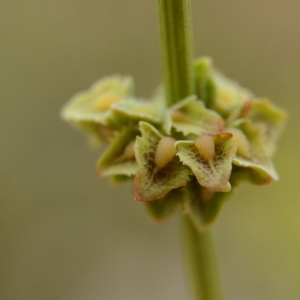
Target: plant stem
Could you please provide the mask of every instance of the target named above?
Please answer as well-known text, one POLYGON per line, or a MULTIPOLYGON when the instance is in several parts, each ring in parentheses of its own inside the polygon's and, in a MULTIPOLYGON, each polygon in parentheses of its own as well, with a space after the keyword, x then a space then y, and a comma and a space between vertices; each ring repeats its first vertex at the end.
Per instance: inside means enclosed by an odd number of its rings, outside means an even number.
POLYGON ((199 232, 192 223, 188 217, 183 216, 182 220, 183 230, 183 239, 184 243, 182 246, 185 259, 187 264, 186 281, 190 288, 191 299, 198 300, 223 300, 221 285, 216 258, 213 245, 212 233, 208 230, 204 232, 199 232))
MULTIPOLYGON (((170 106, 190 95, 194 93, 193 47, 192 38, 192 28, 190 0, 157 0, 158 4, 162 57, 164 84, 167 106, 170 106)), ((185 255, 190 272, 189 273, 188 282, 191 286, 193 291, 193 299, 198 300, 223 300, 221 291, 219 277, 211 237, 209 232, 199 233, 189 219, 185 216, 183 221, 184 245, 185 255)))
POLYGON ((162 55, 163 69, 164 85, 166 96, 167 105, 170 106, 177 102, 194 93, 193 76, 193 54, 192 31, 191 11, 190 0, 158 0, 159 21, 160 25, 161 49, 162 55))

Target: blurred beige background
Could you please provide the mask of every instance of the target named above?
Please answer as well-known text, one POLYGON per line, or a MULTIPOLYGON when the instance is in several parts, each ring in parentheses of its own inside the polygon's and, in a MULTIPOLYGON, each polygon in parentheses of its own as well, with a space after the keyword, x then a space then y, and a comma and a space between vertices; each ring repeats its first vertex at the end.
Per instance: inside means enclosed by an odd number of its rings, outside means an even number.
MULTIPOLYGON (((130 184, 116 188, 110 187, 108 181, 99 179, 93 169, 99 152, 90 150, 84 138, 59 119, 59 109, 78 90, 86 89, 94 81, 103 76, 117 73, 134 75, 139 96, 148 96, 161 79, 156 8, 156 1, 110 0, 86 1, 54 0, 50 1, 32 0, 0 0, 0 144, 0 300, 186 300, 180 258, 179 225, 176 216, 161 226, 153 225, 145 214, 143 205, 134 202, 130 184)), ((242 186, 236 196, 226 204, 214 228, 224 280, 229 300, 300 300, 300 213, 299 170, 300 130, 299 117, 300 83, 300 0, 278 0, 252 1, 222 0, 194 1, 195 55, 212 55, 217 66, 229 76, 236 79, 259 95, 268 96, 290 112, 290 120, 285 134, 281 140, 275 161, 281 180, 266 187, 242 186)))

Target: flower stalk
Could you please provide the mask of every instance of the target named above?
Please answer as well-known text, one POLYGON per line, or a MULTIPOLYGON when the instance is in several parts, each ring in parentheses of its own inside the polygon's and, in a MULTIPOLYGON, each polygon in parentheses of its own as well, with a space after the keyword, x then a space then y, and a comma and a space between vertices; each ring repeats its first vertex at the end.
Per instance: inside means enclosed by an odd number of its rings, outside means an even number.
MULTIPOLYGON (((191 9, 190 0, 158 0, 161 46, 164 83, 164 87, 166 95, 167 106, 173 105, 188 96, 194 94, 193 47, 191 9)), ((188 271, 187 283, 190 287, 190 293, 193 300, 222 300, 223 298, 213 246, 211 234, 209 231, 200 233, 192 223, 188 217, 183 216, 183 251, 185 258, 188 271)))
POLYGON ((186 283, 189 288, 189 293, 192 300, 223 300, 222 287, 220 279, 212 235, 210 230, 199 232, 192 223, 189 218, 184 216, 182 219, 182 236, 183 240, 182 251, 184 256, 183 258, 186 262, 186 283))
POLYGON ((194 93, 193 77, 193 46, 191 12, 190 0, 158 0, 158 8, 160 28, 160 34, 162 58, 164 85, 166 96, 167 106, 170 106, 190 95, 194 93))

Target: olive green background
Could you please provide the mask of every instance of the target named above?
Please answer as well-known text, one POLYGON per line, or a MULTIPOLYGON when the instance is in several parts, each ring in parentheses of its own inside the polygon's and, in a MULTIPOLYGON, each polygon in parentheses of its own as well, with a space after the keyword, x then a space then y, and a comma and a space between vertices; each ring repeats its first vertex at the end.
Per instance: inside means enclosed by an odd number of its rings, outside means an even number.
MULTIPOLYGON (((59 119, 59 112, 64 103, 77 91, 88 88, 92 82, 106 75, 119 74, 132 74, 135 79, 138 95, 147 97, 159 82, 161 77, 156 8, 156 1, 88 0, 84 1, 56 0, 49 1, 35 0, 1 0, 0 5, 0 208, 0 300, 181 300, 186 299, 180 256, 179 222, 176 216, 161 225, 154 225, 145 214, 144 205, 133 201, 131 184, 112 188, 106 180, 97 178, 94 165, 100 151, 89 149, 85 138, 59 119)), ((259 95, 271 97, 275 103, 286 108, 290 115, 286 131, 280 142, 275 163, 281 178, 279 182, 263 187, 243 185, 235 197, 226 203, 214 228, 219 259, 229 300, 300 300, 300 217, 299 166, 300 135, 299 114, 300 86, 300 0, 235 1, 231 0, 194 0, 193 4, 195 47, 195 56, 211 55, 219 69, 259 95)))

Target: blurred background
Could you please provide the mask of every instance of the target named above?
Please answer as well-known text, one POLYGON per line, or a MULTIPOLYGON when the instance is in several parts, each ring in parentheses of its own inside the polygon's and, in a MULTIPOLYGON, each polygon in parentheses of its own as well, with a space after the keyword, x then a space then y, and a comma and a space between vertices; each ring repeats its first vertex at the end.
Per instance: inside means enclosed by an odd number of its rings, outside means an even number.
MULTIPOLYGON (((141 300, 186 300, 180 257, 179 217, 173 217, 162 225, 155 225, 148 218, 142 205, 133 201, 132 186, 110 187, 108 180, 99 180, 94 169, 99 152, 89 149, 85 138, 59 119, 59 111, 66 101, 77 91, 88 88, 98 78, 116 73, 133 75, 138 96, 149 96, 161 79, 160 59, 156 10, 156 1, 89 0, 85 1, 55 0, 50 1, 30 0, 1 0, 0 11, 0 199, 0 299, 7 300, 141 300)), ((274 161, 282 180, 265 187, 242 185, 235 197, 226 203, 214 228, 219 259, 229 300, 300 300, 300 213, 299 176, 300 124, 298 115, 300 92, 300 56, 299 19, 300 4, 298 0, 271 0, 259 1, 215 0, 205 1, 193 0, 195 56, 211 55, 219 69, 259 95, 271 97, 274 102, 288 110, 290 117, 287 129, 280 142, 274 161)))

